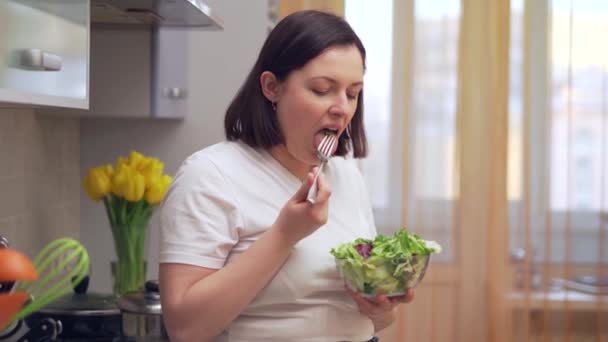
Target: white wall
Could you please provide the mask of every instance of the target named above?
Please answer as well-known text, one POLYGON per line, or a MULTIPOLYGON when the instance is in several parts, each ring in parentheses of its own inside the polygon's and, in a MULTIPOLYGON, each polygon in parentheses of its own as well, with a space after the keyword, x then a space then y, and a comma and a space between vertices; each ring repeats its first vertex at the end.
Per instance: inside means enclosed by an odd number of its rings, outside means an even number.
MULTIPOLYGON (((191 45, 189 53, 191 78, 189 88, 190 108, 188 117, 182 121, 144 120, 136 119, 82 119, 81 124, 81 174, 83 175, 89 167, 105 163, 114 163, 117 156, 126 155, 133 148, 145 154, 157 157, 165 162, 166 172, 173 174, 188 155, 204 147, 224 139, 223 130, 223 116, 227 106, 253 64, 267 33, 267 14, 268 6, 266 0, 207 0, 208 4, 224 19, 225 31, 206 32, 200 31, 188 33, 191 45)), ((94 203, 82 192, 81 197, 81 239, 91 255, 91 291, 111 292, 110 262, 115 258, 109 225, 101 203, 94 203)), ((158 219, 156 214, 151 224, 148 242, 148 279, 155 279, 158 273, 157 254, 159 235, 158 219)))

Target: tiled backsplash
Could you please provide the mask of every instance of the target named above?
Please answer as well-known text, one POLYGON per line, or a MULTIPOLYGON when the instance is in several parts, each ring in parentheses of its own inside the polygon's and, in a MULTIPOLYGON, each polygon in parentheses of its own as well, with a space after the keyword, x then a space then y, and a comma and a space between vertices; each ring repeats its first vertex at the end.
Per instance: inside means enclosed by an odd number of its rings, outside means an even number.
POLYGON ((80 230, 80 160, 79 123, 78 119, 37 115, 33 109, 10 109, 0 108, 0 234, 6 236, 13 247, 25 252, 32 258, 47 243, 56 238, 67 236, 78 238, 80 230))

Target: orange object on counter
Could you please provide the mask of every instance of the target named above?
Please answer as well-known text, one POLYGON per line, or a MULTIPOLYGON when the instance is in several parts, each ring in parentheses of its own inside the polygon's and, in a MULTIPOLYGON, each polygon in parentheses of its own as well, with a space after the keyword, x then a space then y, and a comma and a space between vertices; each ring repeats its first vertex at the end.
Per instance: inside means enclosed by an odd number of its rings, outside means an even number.
POLYGON ((28 299, 28 294, 24 292, 15 292, 17 293, 4 294, 0 294, 0 332, 7 325, 12 318, 24 305, 28 299))
MULTIPOLYGON (((33 264, 27 256, 11 248, 0 248, 0 282, 32 281, 38 278, 38 272, 33 264)), ((14 293, 0 294, 0 331, 7 325, 14 316, 24 305, 30 296, 25 292, 16 292, 14 293)))
POLYGON ((38 278, 38 274, 35 267, 29 258, 25 255, 11 248, 0 248, 0 282, 8 282, 28 280, 34 280, 38 278))

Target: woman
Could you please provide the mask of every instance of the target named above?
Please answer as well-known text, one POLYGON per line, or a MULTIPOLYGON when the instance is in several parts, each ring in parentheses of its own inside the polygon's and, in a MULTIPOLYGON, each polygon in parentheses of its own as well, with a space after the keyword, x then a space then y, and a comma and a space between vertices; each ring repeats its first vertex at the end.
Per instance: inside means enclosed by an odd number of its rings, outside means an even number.
POLYGON ((401 297, 365 299, 345 288, 329 252, 331 248, 359 237, 372 238, 376 233, 371 208, 364 184, 352 157, 364 157, 367 151, 363 122, 362 90, 366 50, 349 25, 340 17, 317 11, 303 11, 291 15, 282 20, 269 35, 249 76, 229 107, 225 119, 227 141, 208 147, 190 156, 181 166, 165 199, 161 213, 162 239, 160 274, 163 313, 172 341, 279 341, 369 341, 375 333, 392 323, 396 305, 412 300, 413 292, 401 297), (318 180, 318 194, 314 204, 305 201, 319 160, 316 151, 322 137, 329 133, 339 135, 339 145, 318 180))

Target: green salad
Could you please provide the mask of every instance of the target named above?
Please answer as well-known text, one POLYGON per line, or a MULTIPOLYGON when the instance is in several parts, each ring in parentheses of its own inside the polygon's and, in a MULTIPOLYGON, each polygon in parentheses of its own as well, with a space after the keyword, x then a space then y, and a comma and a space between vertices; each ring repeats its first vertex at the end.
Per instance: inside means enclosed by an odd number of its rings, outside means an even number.
POLYGON ((335 257, 339 269, 348 286, 352 289, 368 296, 380 294, 391 295, 399 295, 404 293, 405 289, 413 287, 421 280, 428 264, 430 253, 441 253, 441 247, 436 241, 425 241, 415 234, 409 232, 405 229, 399 229, 391 238, 380 234, 373 240, 361 238, 349 243, 345 243, 332 249, 330 253, 335 257))

